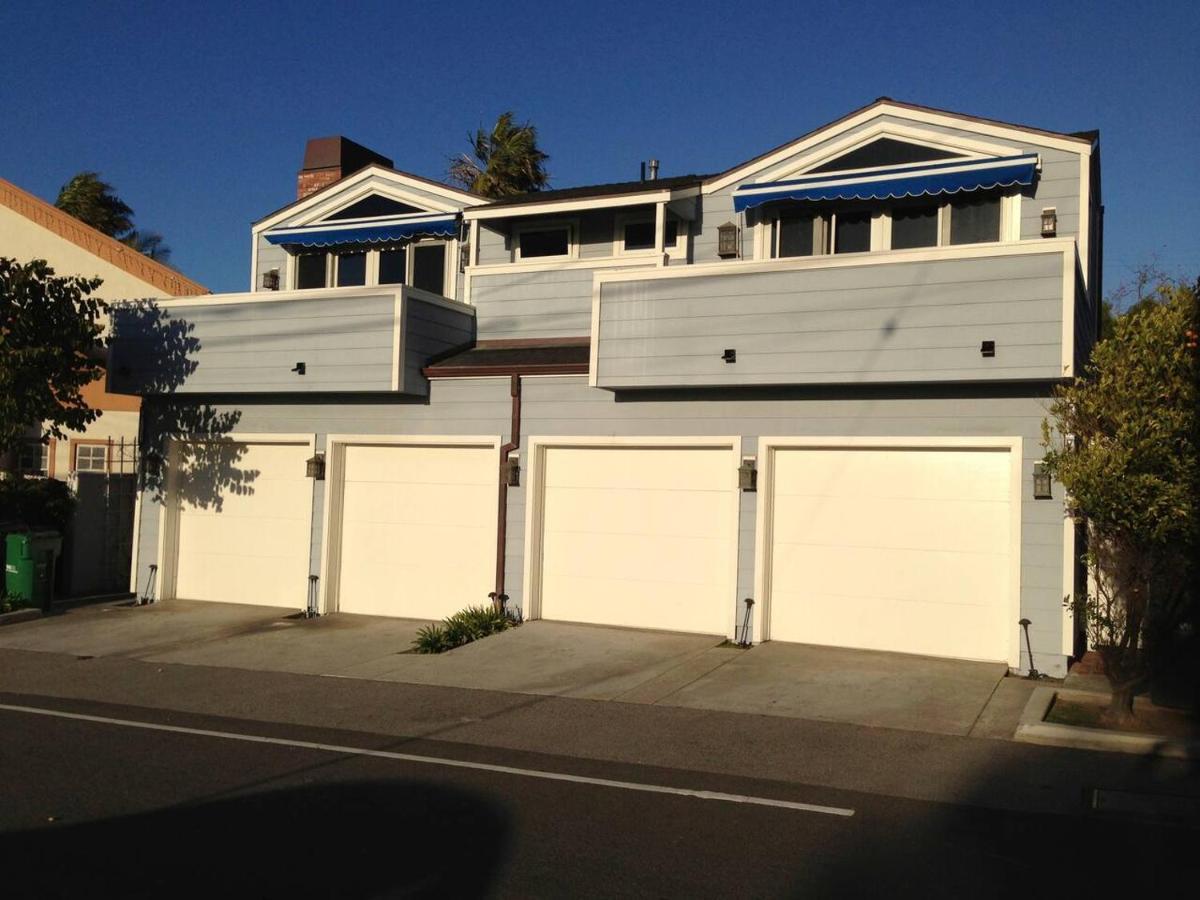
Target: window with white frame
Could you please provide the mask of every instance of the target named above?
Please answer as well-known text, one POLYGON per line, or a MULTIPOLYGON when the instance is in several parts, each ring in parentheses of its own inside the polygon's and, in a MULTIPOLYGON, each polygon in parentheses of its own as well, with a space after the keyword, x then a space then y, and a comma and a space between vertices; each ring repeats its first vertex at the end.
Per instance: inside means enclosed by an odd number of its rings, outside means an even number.
POLYGON ((74 470, 78 472, 107 472, 108 448, 106 444, 76 444, 75 451, 74 470))
MULTIPOLYGON (((653 214, 618 215, 615 219, 615 234, 614 245, 616 255, 646 253, 655 251, 655 231, 656 219, 653 214)), ((686 224, 673 217, 669 216, 664 219, 663 252, 674 253, 683 253, 686 236, 686 224)))
POLYGON ((896 202, 887 206, 836 208, 830 209, 797 204, 781 207, 766 218, 770 243, 769 255, 773 258, 925 248, 1019 239, 1019 196, 991 193, 959 196, 949 200, 926 199, 896 202))
POLYGON ((454 260, 445 240, 429 238, 378 248, 355 247, 331 252, 301 253, 294 257, 293 279, 294 289, 300 290, 335 287, 407 284, 443 296, 450 280, 449 264, 454 260))
POLYGON ((48 476, 50 451, 49 444, 40 441, 30 440, 22 442, 18 450, 18 470, 21 474, 35 476, 48 476))
POLYGON ((516 260, 556 258, 567 258, 575 256, 574 237, 575 226, 571 223, 542 224, 521 226, 514 231, 514 251, 516 260))

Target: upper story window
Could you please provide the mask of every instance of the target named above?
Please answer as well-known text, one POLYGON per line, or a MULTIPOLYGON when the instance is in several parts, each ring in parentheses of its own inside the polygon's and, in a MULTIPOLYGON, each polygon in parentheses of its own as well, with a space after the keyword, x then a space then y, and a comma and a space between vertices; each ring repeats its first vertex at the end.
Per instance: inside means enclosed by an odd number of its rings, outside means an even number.
MULTIPOLYGON (((656 219, 653 214, 637 214, 615 217, 616 231, 614 245, 616 255, 652 252, 656 249, 655 231, 656 219)), ((672 217, 667 217, 664 222, 663 237, 663 252, 680 253, 685 249, 686 228, 682 226, 680 221, 672 217)))
POLYGON ((322 288, 327 286, 328 270, 328 254, 322 253, 299 254, 296 258, 295 271, 295 289, 305 289, 322 288))
POLYGON ((367 251, 351 251, 337 253, 334 257, 336 277, 335 284, 340 287, 349 286, 361 286, 366 284, 367 251))
POLYGON ((565 258, 574 255, 573 239, 573 228, 571 224, 565 224, 526 226, 515 231, 515 254, 517 260, 558 257, 565 258))
POLYGON ((1019 225, 1019 195, 963 195, 947 201, 914 200, 875 206, 825 209, 799 203, 784 205, 766 217, 769 239, 769 256, 777 258, 922 248, 993 242, 1016 238, 1019 225))
POLYGON ((294 257, 294 286, 297 290, 338 287, 406 284, 439 295, 445 295, 449 278, 448 265, 451 260, 446 241, 438 239, 423 239, 394 246, 372 249, 353 248, 334 252, 301 253, 294 257))

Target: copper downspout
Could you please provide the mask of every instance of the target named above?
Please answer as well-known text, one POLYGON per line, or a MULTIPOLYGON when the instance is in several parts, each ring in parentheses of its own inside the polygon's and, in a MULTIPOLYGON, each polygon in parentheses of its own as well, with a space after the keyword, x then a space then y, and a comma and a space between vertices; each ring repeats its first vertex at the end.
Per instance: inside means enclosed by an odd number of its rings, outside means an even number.
POLYGON ((510 377, 511 414, 510 441, 500 447, 499 478, 495 590, 489 595, 497 611, 504 612, 508 598, 505 592, 506 558, 506 536, 508 477, 508 463, 511 452, 519 448, 520 444, 521 388, 521 376, 513 373, 510 377))

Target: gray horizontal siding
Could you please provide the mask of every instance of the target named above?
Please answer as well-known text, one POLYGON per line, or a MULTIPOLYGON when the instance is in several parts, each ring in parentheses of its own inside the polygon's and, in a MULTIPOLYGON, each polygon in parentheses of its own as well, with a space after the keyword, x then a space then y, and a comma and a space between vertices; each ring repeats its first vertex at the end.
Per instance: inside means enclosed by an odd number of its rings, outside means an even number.
POLYGON ((288 391, 302 392, 391 390, 394 302, 389 294, 157 308, 163 320, 136 309, 115 310, 112 370, 117 388, 135 393, 178 393, 288 391), (307 365, 304 376, 291 372, 292 366, 301 361, 307 365))
POLYGON ((432 358, 451 350, 467 346, 474 340, 475 318, 470 309, 453 309, 423 300, 407 293, 405 305, 404 366, 401 389, 409 394, 427 394, 428 384, 420 371, 432 358))
POLYGON ((1061 374, 1062 258, 1057 253, 788 271, 611 282, 602 286, 597 369, 598 385, 609 388, 764 384, 1057 378, 1061 374), (982 340, 996 341, 997 357, 984 360, 978 351, 982 340), (737 350, 736 364, 722 362, 724 349, 737 350))
MULTIPOLYGON (((114 344, 110 368, 114 388, 124 392, 145 394, 375 392, 393 390, 395 311, 394 294, 369 294, 350 296, 326 296, 254 302, 203 305, 117 308, 114 312, 114 344), (298 361, 305 363, 305 375, 291 371, 298 361)), ((431 357, 473 340, 473 314, 469 308, 451 309, 406 291, 404 378, 400 390, 423 394, 428 388, 419 370, 431 357)))
POLYGON ((288 254, 283 247, 271 244, 264 238, 260 236, 258 240, 256 267, 253 276, 253 283, 250 289, 254 291, 262 290, 263 275, 273 269, 279 270, 280 284, 284 284, 286 279, 288 254))
POLYGON ((565 269, 563 270, 473 276, 471 290, 471 301, 477 310, 478 322, 478 336, 482 339, 559 337, 583 336, 589 334, 593 276, 593 269, 565 269))

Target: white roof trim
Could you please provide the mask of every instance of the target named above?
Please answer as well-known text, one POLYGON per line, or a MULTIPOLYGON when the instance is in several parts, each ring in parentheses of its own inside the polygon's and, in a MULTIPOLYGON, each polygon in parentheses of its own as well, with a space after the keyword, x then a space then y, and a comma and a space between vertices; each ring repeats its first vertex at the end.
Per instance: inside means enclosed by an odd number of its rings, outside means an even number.
POLYGON ((315 192, 298 203, 292 204, 252 226, 252 233, 257 234, 284 220, 310 213, 315 216, 329 213, 372 192, 370 186, 362 187, 350 200, 345 192, 358 188, 375 176, 389 182, 394 191, 374 189, 375 191, 402 201, 426 207, 441 207, 440 212, 459 212, 467 206, 488 202, 474 195, 432 183, 391 170, 378 164, 371 164, 350 176, 315 192), (418 197, 404 192, 404 187, 443 198, 453 202, 431 203, 428 197, 418 197))
MULTIPOLYGON (((1036 130, 979 121, 964 117, 918 109, 886 102, 881 102, 870 106, 849 118, 821 128, 809 135, 785 145, 764 158, 747 163, 704 183, 702 191, 706 195, 719 191, 739 181, 747 180, 771 168, 787 164, 790 159, 827 141, 833 135, 856 128, 884 115, 890 115, 916 123, 941 126, 972 132, 979 136, 1039 145, 1090 156, 1092 146, 1085 141, 1056 137, 1036 130)), ((959 143, 958 137, 941 136, 942 140, 959 143)))
POLYGON ((656 204, 696 196, 700 188, 693 186, 674 190, 666 189, 650 190, 633 193, 559 200, 549 200, 539 203, 533 202, 496 208, 480 207, 463 210, 464 218, 468 221, 535 216, 565 212, 656 204))

